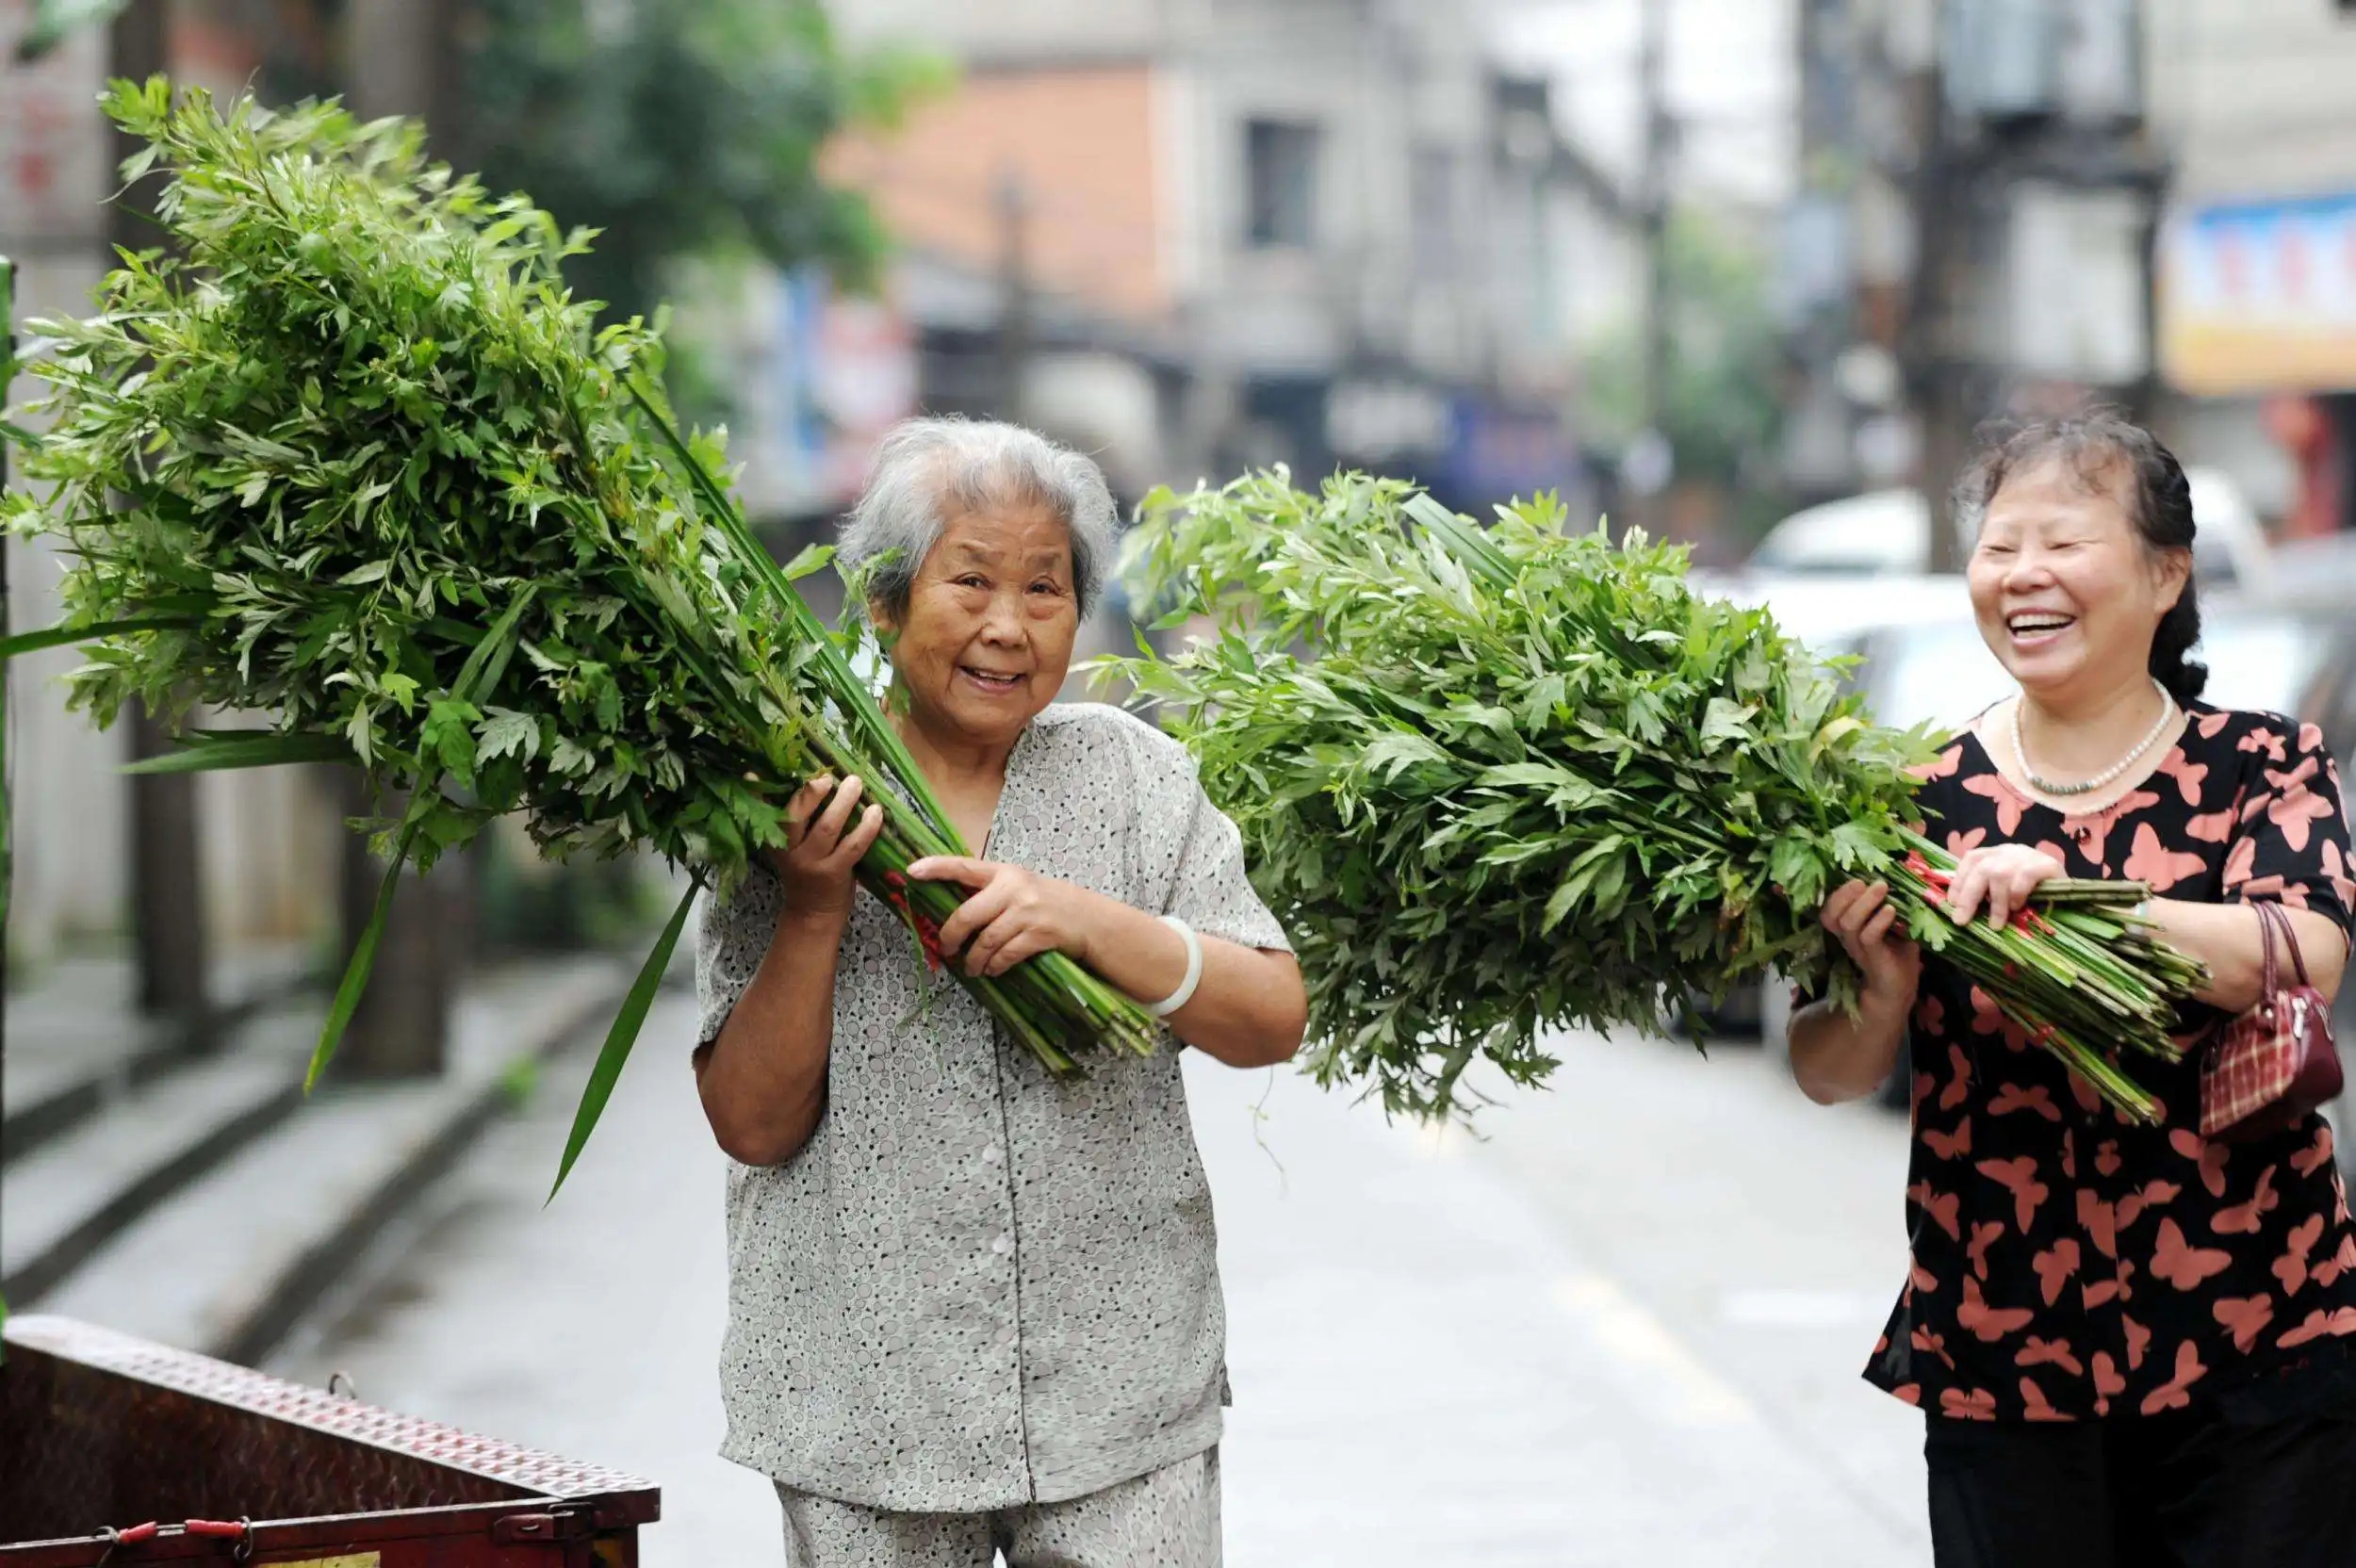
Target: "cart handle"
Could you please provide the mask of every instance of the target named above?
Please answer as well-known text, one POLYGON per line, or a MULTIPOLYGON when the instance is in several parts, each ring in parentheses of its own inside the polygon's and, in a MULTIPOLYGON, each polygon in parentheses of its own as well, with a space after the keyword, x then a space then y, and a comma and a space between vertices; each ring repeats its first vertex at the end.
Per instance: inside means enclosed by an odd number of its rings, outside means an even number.
MULTIPOLYGON (((178 1526, 175 1533, 202 1538, 232 1540, 240 1543, 236 1557, 241 1561, 251 1553, 251 1519, 233 1521, 187 1519, 178 1526)), ((155 1520, 123 1528, 107 1528, 103 1532, 108 1544, 107 1558, 120 1546, 139 1544, 157 1539, 167 1527, 155 1520)))

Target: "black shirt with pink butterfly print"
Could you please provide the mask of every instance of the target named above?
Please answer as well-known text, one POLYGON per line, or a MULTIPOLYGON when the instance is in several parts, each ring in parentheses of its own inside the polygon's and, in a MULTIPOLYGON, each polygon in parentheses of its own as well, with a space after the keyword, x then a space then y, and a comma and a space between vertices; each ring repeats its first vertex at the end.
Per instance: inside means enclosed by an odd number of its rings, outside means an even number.
MULTIPOLYGON (((2227 1399, 2288 1396, 2324 1372, 2335 1385, 2356 1362, 2356 1245, 2326 1123, 2317 1116, 2270 1140, 2227 1148, 2199 1136, 2199 1048, 2221 1019, 2212 1008, 2185 1012, 2186 1059, 2172 1066, 2140 1054, 2121 1063, 2163 1105, 2161 1124, 2143 1128, 2102 1105, 2089 1087, 2003 1018, 1969 980, 1936 956, 1927 959, 1909 1034, 1913 1133, 1908 1188, 1912 1273, 1866 1372, 1871 1381, 1939 1415, 1983 1419, 2058 1420, 2168 1412, 2227 1399)), ((2277 900, 2349 924, 2356 893, 2336 772, 2315 726, 2193 704, 2186 732, 2148 783, 2102 811, 2070 817, 2016 791, 1968 731, 1928 771, 1919 797, 1929 832, 1958 853, 1991 841, 2029 843, 2061 858, 2071 876, 2143 879, 2165 898, 2211 902, 2277 900)))

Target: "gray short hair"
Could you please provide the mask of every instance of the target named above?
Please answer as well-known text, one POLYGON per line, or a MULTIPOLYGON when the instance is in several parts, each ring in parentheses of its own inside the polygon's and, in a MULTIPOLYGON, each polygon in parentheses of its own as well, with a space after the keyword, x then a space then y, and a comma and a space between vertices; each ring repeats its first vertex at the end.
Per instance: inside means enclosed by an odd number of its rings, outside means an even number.
POLYGON ((902 421, 878 445, 868 485, 841 528, 838 557, 846 569, 873 565, 866 586, 869 596, 895 616, 905 612, 916 574, 952 515, 1014 505, 1044 505, 1063 522, 1069 532, 1078 612, 1087 615, 1103 585, 1117 539, 1116 507, 1102 471, 1093 460, 1019 425, 957 417, 921 417, 902 421))

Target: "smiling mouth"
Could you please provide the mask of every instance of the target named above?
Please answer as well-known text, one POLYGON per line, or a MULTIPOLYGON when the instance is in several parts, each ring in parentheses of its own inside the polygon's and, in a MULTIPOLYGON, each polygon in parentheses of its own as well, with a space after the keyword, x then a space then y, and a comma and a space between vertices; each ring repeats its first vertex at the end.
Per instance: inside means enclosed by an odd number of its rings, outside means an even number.
POLYGON ((2025 639, 2048 636, 2063 631, 2075 624, 2075 616, 2053 612, 2017 612, 2007 617, 2005 623, 2008 632, 2016 638, 2025 639))
POLYGON ((976 684, 990 692, 1010 693, 1024 685, 1025 678, 1023 674, 986 671, 971 666, 959 665, 960 672, 976 684))

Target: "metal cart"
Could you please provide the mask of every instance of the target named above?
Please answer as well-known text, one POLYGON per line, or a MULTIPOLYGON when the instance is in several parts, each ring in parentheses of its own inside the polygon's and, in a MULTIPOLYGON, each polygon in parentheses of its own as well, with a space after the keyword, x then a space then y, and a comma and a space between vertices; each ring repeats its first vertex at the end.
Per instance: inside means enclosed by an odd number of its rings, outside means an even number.
POLYGON ((0 1380, 0 1568, 129 1568, 145 1562, 235 1562, 292 1568, 635 1568, 637 1527, 659 1517, 659 1493, 648 1481, 376 1408, 237 1366, 61 1317, 27 1315, 8 1320, 0 1380))

